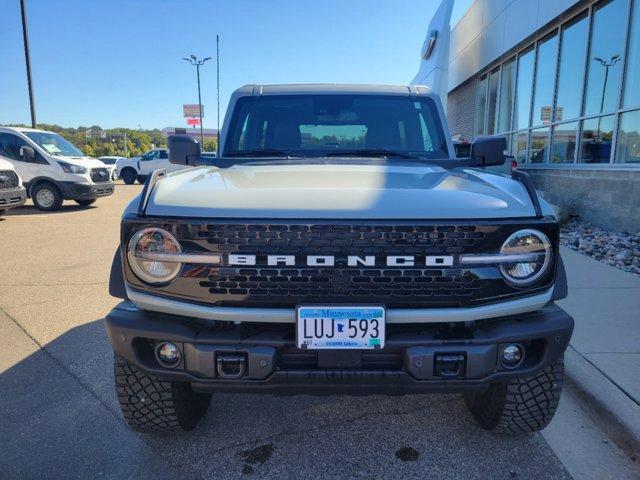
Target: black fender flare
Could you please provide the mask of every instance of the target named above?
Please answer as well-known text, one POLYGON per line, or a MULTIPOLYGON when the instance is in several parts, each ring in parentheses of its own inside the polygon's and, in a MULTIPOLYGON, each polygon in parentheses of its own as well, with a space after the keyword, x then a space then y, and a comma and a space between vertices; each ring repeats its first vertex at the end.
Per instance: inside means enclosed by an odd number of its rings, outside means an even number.
POLYGON ((558 251, 558 259, 556 263, 556 272, 551 301, 562 300, 568 296, 568 288, 566 272, 564 264, 561 256, 558 251))
POLYGON ((122 256, 121 249, 119 246, 114 255, 110 273, 109 284, 109 294, 114 297, 128 300, 123 273, 122 256))

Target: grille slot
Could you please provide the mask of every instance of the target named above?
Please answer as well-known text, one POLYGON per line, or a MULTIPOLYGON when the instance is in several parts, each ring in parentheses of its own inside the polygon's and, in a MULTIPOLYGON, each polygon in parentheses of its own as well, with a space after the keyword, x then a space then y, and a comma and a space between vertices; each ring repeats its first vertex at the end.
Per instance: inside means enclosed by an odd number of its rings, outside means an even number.
POLYGON ((9 170, 2 170, 0 173, 0 190, 4 190, 17 188, 19 183, 18 179, 18 175, 13 171, 9 170))
POLYGON ((99 183, 108 182, 110 178, 109 172, 107 168, 93 168, 90 173, 92 181, 95 183, 99 183))

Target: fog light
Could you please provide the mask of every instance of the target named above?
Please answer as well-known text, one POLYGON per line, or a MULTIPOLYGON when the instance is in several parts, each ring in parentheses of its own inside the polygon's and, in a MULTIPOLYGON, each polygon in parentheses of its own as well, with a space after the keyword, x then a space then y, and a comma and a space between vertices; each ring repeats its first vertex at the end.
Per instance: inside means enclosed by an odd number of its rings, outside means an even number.
POLYGON ((508 344, 503 348, 501 356, 501 361, 505 367, 512 368, 518 365, 522 360, 524 356, 524 352, 522 347, 517 344, 508 344))
POLYGON ((180 363, 181 355, 180 350, 176 344, 169 342, 163 342, 158 344, 155 351, 158 361, 164 366, 168 368, 172 368, 176 366, 180 363))

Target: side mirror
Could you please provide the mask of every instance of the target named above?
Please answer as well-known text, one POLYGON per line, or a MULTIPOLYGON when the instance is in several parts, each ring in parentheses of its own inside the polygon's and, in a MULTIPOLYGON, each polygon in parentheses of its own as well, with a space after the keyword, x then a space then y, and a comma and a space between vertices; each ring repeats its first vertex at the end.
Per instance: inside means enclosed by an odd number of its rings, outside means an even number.
POLYGON ((195 138, 185 134, 177 134, 168 136, 169 159, 170 163, 176 164, 193 166, 197 165, 198 158, 201 156, 201 146, 195 138))
POLYGON ((506 138, 503 136, 486 136, 476 138, 471 145, 471 157, 478 160, 480 162, 480 166, 497 166, 505 164, 506 157, 505 152, 507 148, 506 138))
POLYGON ((22 161, 31 163, 35 162, 35 152, 33 148, 31 147, 26 146, 22 146, 21 148, 20 146, 20 154, 22 161))

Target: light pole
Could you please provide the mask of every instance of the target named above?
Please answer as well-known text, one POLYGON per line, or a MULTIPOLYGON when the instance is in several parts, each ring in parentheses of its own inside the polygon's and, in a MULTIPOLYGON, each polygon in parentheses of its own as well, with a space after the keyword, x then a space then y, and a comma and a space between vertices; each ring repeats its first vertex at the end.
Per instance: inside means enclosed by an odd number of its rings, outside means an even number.
MULTIPOLYGON (((605 69, 605 75, 603 83, 603 87, 602 91, 600 107, 600 114, 603 112, 605 95, 608 78, 609 68, 615 65, 620 59, 620 55, 616 54, 610 57, 610 59, 608 62, 599 57, 594 57, 593 60, 598 61, 605 69)), ((598 129, 596 139, 596 143, 601 141, 600 135, 601 121, 602 117, 600 116, 598 119, 598 129)))
POLYGON ((200 131, 201 145, 203 149, 204 147, 203 125, 202 122, 202 105, 201 98, 200 75, 200 67, 207 61, 211 59, 211 57, 207 57, 199 61, 196 56, 192 54, 189 58, 182 58, 186 61, 192 65, 196 66, 197 76, 199 114, 200 124, 200 131))
POLYGON ((25 54, 26 69, 29 95, 30 106, 31 122, 32 128, 36 128, 36 119, 34 95, 32 78, 28 32, 26 9, 26 0, 20 0, 23 39, 25 54))

